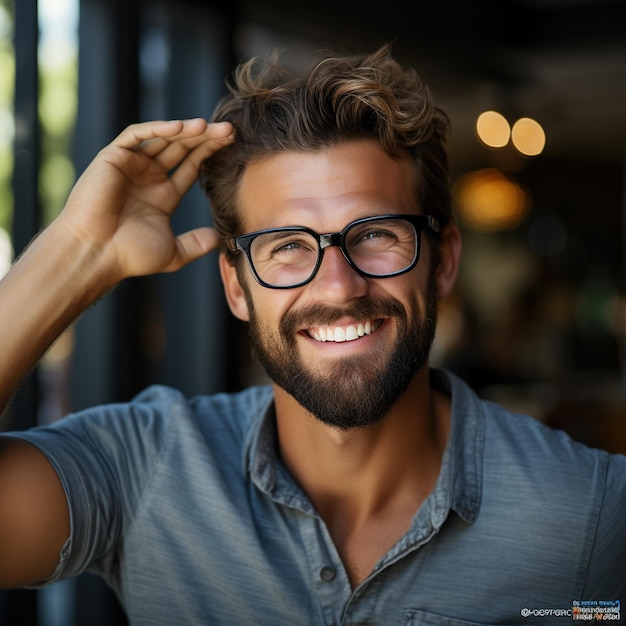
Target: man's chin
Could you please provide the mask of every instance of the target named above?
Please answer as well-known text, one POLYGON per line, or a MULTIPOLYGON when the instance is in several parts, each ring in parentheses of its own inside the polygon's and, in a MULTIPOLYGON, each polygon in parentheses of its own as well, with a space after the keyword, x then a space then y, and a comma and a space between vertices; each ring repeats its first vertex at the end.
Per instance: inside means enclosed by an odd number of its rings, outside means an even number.
POLYGON ((292 394, 298 403, 302 406, 314 417, 325 425, 342 430, 348 430, 366 427, 378 422, 388 413, 395 400, 387 397, 385 402, 381 394, 377 392, 375 387, 355 386, 346 381, 346 384, 329 386, 325 383, 292 390, 292 394))
POLYGON ((407 388, 411 377, 406 375, 389 378, 390 367, 386 359, 376 362, 364 357, 342 358, 321 370, 302 367, 302 363, 294 363, 287 375, 272 376, 273 380, 319 421, 329 426, 343 430, 361 428, 378 422, 386 416, 394 403, 407 388))

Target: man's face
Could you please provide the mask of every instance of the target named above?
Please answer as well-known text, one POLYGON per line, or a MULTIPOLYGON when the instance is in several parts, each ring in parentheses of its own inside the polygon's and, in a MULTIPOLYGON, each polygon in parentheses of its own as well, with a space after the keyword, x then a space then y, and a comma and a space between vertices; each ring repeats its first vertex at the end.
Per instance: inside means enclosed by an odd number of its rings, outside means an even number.
MULTIPOLYGON (((404 275, 380 279, 363 278, 349 265, 337 247, 326 248, 320 268, 312 281, 302 287, 280 290, 264 288, 254 280, 248 266, 244 268, 242 290, 246 311, 238 316, 249 320, 252 343, 259 360, 274 383, 291 395, 311 413, 326 424, 343 429, 365 426, 381 419, 406 389, 416 371, 425 365, 434 336, 437 305, 437 285, 430 267, 427 235, 422 233, 422 253, 417 267, 404 275)), ((246 170, 240 187, 239 204, 245 232, 277 227, 306 226, 319 233, 338 232, 355 219, 386 214, 414 214, 422 212, 415 206, 414 177, 409 162, 391 159, 375 142, 357 141, 339 145, 324 151, 307 153, 282 153, 251 164, 246 170)))

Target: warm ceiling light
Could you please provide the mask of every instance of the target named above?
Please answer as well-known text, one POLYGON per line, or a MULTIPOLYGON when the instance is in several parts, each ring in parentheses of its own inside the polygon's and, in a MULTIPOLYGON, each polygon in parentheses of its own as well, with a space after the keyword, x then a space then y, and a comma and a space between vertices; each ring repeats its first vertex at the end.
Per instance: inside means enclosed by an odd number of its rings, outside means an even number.
POLYGON ((476 122, 476 131, 479 138, 489 147, 498 148, 504 147, 508 143, 511 132, 509 124, 505 117, 496 111, 487 111, 480 114, 476 122))
POLYGON ((498 170, 489 168, 465 174, 457 180, 454 187, 455 199, 459 214, 464 223, 474 230, 491 231, 514 228, 520 225, 528 213, 530 203, 527 195, 521 187, 498 170))
POLYGON ((546 139, 545 132, 539 123, 532 119, 524 117, 518 120, 513 126, 511 136, 513 144, 519 152, 527 156, 535 156, 541 153, 545 147, 546 139))

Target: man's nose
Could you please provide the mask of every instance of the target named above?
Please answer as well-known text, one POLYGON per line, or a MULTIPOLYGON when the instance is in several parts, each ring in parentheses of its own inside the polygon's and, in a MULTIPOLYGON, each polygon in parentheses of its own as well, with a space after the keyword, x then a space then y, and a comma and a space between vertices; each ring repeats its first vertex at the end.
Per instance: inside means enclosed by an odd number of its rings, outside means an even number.
POLYGON ((312 296, 318 301, 339 304, 344 303, 354 298, 364 296, 368 289, 367 279, 360 275, 348 262, 337 245, 325 248, 320 266, 316 275, 309 285, 312 296))

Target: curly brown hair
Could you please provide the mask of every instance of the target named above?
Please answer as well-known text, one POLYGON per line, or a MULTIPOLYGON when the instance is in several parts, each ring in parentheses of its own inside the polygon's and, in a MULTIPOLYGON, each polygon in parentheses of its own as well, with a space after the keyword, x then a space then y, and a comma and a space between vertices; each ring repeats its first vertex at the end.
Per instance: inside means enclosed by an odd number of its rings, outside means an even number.
POLYGON ((217 105, 212 121, 230 121, 236 129, 235 141, 204 162, 200 172, 200 183, 212 206, 214 225, 224 239, 242 234, 237 205, 239 184, 246 166, 256 160, 283 151, 318 151, 349 140, 370 139, 376 140, 391 157, 398 158, 408 155, 415 167, 416 206, 438 218, 443 226, 453 219, 448 174, 448 160, 445 145, 450 119, 433 102, 428 88, 413 69, 402 67, 391 55, 390 46, 384 46, 373 54, 344 56, 328 52, 304 75, 294 73, 279 63, 277 54, 266 60, 253 59, 239 66, 228 86, 229 94, 217 105))

